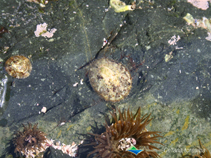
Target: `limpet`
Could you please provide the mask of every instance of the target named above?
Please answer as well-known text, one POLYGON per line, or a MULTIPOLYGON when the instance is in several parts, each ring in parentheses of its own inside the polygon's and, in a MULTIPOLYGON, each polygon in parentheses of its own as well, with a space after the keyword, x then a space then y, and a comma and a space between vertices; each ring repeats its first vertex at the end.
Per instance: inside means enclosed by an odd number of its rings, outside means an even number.
POLYGON ((88 75, 90 83, 93 89, 106 101, 116 102, 121 100, 128 96, 130 91, 132 87, 132 79, 129 71, 123 64, 119 63, 116 62, 107 58, 101 58, 96 60, 91 64, 91 65, 89 69, 88 75))
POLYGON ((16 56, 11 56, 5 63, 5 69, 8 73, 11 76, 15 78, 22 79, 27 78, 30 74, 32 69, 32 65, 29 59, 24 56, 20 55, 14 55, 16 56))

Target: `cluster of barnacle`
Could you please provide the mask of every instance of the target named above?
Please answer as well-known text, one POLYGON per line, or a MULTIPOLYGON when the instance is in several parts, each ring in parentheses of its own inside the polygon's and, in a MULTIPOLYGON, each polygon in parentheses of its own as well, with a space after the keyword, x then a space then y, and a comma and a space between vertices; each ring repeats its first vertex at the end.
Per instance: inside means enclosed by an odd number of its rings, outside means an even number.
POLYGON ((28 125, 23 125, 23 131, 20 131, 16 133, 14 139, 13 138, 13 143, 15 147, 15 153, 21 156, 21 155, 25 155, 27 157, 33 157, 37 156, 40 152, 44 151, 45 149, 46 136, 44 132, 40 131, 39 127, 38 129, 37 126, 39 124, 35 124, 33 127, 31 123, 28 123, 28 125))
POLYGON ((111 113, 112 117, 115 122, 109 126, 107 123, 105 126, 106 130, 104 133, 100 134, 95 134, 89 133, 94 136, 94 141, 87 145, 91 145, 94 146, 94 150, 88 154, 88 157, 93 154, 95 154, 95 157, 102 158, 123 158, 121 157, 130 158, 144 158, 151 157, 155 158, 160 157, 156 151, 153 149, 159 149, 153 145, 152 144, 152 143, 156 143, 161 144, 161 143, 157 141, 157 138, 161 137, 157 131, 149 131, 145 128, 150 122, 153 119, 150 119, 150 115, 145 114, 145 115, 141 117, 141 111, 139 107, 135 115, 132 114, 129 109, 126 111, 122 112, 118 109, 119 115, 119 117, 115 110, 111 113), (143 150, 139 153, 137 155, 129 151, 127 151, 128 147, 132 145, 134 146, 138 149, 142 149, 143 150))

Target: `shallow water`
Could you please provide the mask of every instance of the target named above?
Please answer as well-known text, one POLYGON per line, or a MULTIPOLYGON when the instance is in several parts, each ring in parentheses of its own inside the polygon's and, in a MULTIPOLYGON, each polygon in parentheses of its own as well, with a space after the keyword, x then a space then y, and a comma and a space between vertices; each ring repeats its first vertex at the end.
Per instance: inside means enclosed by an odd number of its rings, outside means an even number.
MULTIPOLYGON (((203 17, 210 18, 210 8, 206 10, 201 10, 186 2, 180 1, 157 0, 152 2, 144 1, 136 1, 137 8, 132 11, 126 11, 118 13, 109 7, 109 1, 97 0, 89 1, 77 0, 50 1, 43 7, 39 4, 22 0, 12 1, 8 0, 1 2, 0 28, 5 27, 9 32, 0 33, 0 57, 1 61, 0 90, 0 157, 15 156, 13 140, 14 133, 24 130, 21 124, 38 123, 38 128, 47 134, 47 138, 52 147, 57 148, 63 146, 70 152, 70 146, 77 146, 81 143, 85 145, 87 139, 91 139, 87 133, 95 133, 99 134, 105 131, 104 124, 112 119, 109 112, 118 107, 122 110, 129 108, 134 112, 141 106, 142 114, 151 113, 152 120, 146 129, 150 131, 160 131, 163 138, 157 140, 165 145, 157 145, 160 156, 164 158, 179 157, 188 150, 193 151, 195 146, 199 146, 198 137, 206 148, 210 149, 210 127, 210 101, 211 95, 210 91, 211 79, 210 41, 206 39, 209 29, 187 24, 183 18, 188 12, 195 18, 199 19, 203 17), (122 64, 130 70, 133 81, 129 96, 119 102, 106 102, 95 92, 90 83, 88 76, 90 63, 96 59, 106 57, 122 64), (4 70, 5 60, 14 55, 23 55, 29 58, 32 63, 32 71, 29 77, 25 79, 18 79, 10 77, 4 70), (37 28, 43 29, 36 33, 37 28)), ((83 158, 91 151, 79 150, 78 156, 83 158)), ((52 155, 56 152, 51 150, 52 155)))

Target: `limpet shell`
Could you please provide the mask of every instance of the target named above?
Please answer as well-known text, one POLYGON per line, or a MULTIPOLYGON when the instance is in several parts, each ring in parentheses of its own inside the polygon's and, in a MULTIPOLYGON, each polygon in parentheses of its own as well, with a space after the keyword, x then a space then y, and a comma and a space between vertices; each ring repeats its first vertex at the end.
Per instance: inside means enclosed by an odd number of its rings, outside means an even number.
POLYGON ((88 75, 90 83, 93 89, 103 98, 107 101, 116 102, 121 100, 128 96, 132 86, 132 79, 130 73, 126 67, 122 64, 111 60, 107 58, 102 58, 96 60, 91 64, 88 75))
POLYGON ((32 68, 32 66, 30 60, 24 56, 20 55, 15 55, 17 56, 11 56, 5 63, 5 69, 8 73, 11 76, 15 78, 22 79, 26 78, 30 75, 32 68))

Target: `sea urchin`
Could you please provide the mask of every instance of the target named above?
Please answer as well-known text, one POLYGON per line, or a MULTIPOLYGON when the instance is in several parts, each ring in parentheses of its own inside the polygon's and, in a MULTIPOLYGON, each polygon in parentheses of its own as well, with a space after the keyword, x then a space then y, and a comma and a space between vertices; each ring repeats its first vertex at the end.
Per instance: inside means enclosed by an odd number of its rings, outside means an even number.
POLYGON ((22 132, 20 131, 15 134, 15 138, 13 139, 13 143, 15 147, 15 153, 17 153, 20 155, 24 155, 27 157, 34 157, 40 153, 41 152, 45 150, 45 149, 44 145, 46 141, 46 137, 44 132, 40 131, 37 127, 38 124, 35 124, 33 127, 31 123, 28 123, 28 126, 23 125, 24 128, 22 132))
POLYGON ((135 115, 132 114, 129 109, 127 111, 121 112, 119 109, 119 118, 114 110, 111 114, 114 121, 115 121, 111 126, 105 125, 107 131, 103 133, 99 135, 100 134, 96 134, 88 133, 95 137, 95 140, 88 145, 94 145, 94 151, 88 154, 88 157, 92 154, 96 153, 95 157, 102 158, 147 158, 151 157, 155 158, 160 157, 156 152, 154 149, 158 149, 158 148, 150 144, 154 143, 163 144, 157 141, 157 137, 161 137, 158 133, 160 132, 155 131, 147 131, 146 127, 150 122, 153 119, 150 119, 150 115, 145 114, 145 115, 141 117, 141 111, 139 107, 135 115), (144 150, 137 154, 138 155, 126 150, 132 145, 139 149, 144 150))

